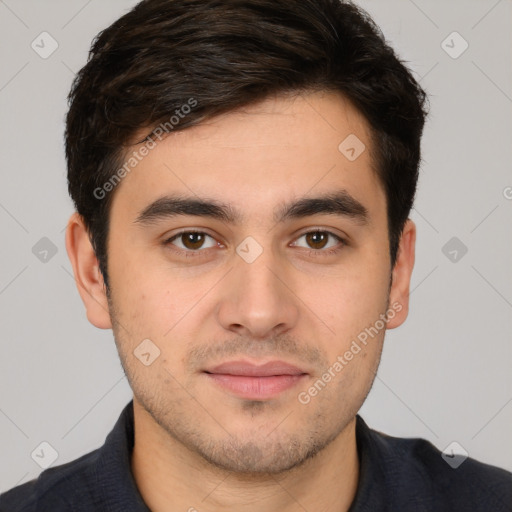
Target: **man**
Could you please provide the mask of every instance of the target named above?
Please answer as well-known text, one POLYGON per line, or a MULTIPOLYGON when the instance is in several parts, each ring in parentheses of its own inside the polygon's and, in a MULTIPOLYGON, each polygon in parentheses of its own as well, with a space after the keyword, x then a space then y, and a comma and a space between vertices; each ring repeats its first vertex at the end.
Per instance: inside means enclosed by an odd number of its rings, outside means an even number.
POLYGON ((45 470, 39 477, 0 496, 1 511, 309 511, 512 511, 512 474, 469 458, 453 470, 433 445, 421 439, 396 439, 371 430, 357 414, 371 388, 379 363, 385 331, 401 325, 407 317, 410 279, 414 263, 415 225, 408 217, 414 200, 420 159, 420 141, 425 115, 425 94, 364 12, 339 0, 145 0, 99 35, 71 90, 66 132, 69 190, 77 208, 67 227, 66 246, 89 321, 100 329, 112 328, 122 364, 134 395, 102 447, 70 463, 45 470))

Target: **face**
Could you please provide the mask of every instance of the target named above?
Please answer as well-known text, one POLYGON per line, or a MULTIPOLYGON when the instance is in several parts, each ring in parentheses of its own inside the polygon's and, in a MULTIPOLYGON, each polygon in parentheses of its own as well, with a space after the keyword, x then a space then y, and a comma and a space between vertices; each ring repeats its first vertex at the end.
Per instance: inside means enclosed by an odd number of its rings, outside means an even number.
MULTIPOLYGON (((134 394, 134 403, 148 413, 169 440, 216 466, 238 472, 275 474, 299 466, 328 445, 350 424, 370 390, 380 358, 386 319, 390 328, 402 323, 406 305, 396 303, 401 277, 390 287, 391 271, 385 194, 373 168, 369 130, 364 118, 344 99, 333 93, 316 93, 300 96, 275 98, 173 134, 157 144, 118 185, 112 203, 108 250, 111 295, 108 306, 120 358, 134 394), (339 144, 350 135, 354 152, 339 144)), ((105 328, 107 320, 89 313, 91 321, 105 328)))

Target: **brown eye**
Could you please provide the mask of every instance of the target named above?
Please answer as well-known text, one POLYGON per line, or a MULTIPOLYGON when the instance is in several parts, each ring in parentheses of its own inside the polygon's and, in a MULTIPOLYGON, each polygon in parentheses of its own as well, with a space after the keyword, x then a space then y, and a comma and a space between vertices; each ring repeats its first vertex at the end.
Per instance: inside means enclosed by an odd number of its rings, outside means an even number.
POLYGON ((181 238, 185 247, 189 249, 200 249, 204 242, 204 234, 200 233, 186 233, 181 235, 181 238))
POLYGON ((315 232, 310 232, 305 235, 307 243, 314 249, 320 249, 324 248, 330 235, 324 232, 317 231, 315 232))
POLYGON ((203 249, 216 246, 216 242, 211 236, 203 232, 195 231, 185 231, 175 235, 165 242, 168 244, 176 245, 179 248, 185 251, 198 251, 199 249, 203 249), (209 246, 205 246, 205 240, 209 237, 212 241, 209 246), (181 243, 175 243, 175 241, 179 242, 181 243))
POLYGON ((331 232, 323 230, 315 230, 302 234, 293 244, 293 245, 320 252, 320 254, 325 253, 332 253, 346 245, 344 240, 340 237, 331 232), (297 242, 302 239, 305 239, 306 245, 300 244, 297 242))

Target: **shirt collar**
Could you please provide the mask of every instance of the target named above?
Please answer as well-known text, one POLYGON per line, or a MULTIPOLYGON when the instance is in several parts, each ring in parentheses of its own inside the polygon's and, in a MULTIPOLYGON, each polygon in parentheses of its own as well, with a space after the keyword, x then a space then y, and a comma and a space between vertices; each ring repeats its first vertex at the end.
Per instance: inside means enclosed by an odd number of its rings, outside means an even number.
POLYGON ((133 399, 124 408, 112 431, 108 435, 103 446, 99 449, 99 455, 94 470, 95 485, 99 494, 99 502, 110 512, 151 512, 145 503, 136 485, 131 469, 131 459, 134 443, 134 424, 133 399))

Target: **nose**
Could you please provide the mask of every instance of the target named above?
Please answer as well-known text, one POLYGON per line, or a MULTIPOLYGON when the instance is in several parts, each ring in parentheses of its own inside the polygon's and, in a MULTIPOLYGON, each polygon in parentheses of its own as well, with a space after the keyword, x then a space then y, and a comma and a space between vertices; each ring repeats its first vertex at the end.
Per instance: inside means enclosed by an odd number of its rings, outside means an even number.
POLYGON ((286 272, 286 265, 278 260, 278 256, 269 249, 265 249, 254 261, 250 262, 236 255, 233 270, 225 277, 223 291, 217 309, 218 321, 225 329, 253 339, 263 339, 285 333, 295 326, 299 317, 299 308, 300 300, 294 292, 294 284, 291 271, 286 272))

